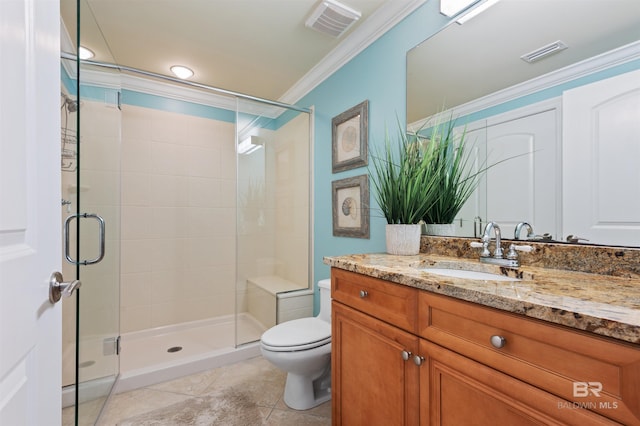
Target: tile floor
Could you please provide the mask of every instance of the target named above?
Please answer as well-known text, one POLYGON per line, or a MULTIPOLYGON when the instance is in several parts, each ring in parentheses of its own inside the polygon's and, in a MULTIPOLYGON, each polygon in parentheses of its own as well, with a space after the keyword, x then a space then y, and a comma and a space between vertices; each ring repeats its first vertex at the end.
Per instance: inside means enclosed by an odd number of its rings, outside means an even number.
POLYGON ((276 425, 280 426, 331 425, 331 401, 309 410, 299 411, 289 409, 282 400, 286 375, 260 356, 249 360, 217 368, 171 381, 115 395, 110 399, 97 426, 126 425, 144 426, 149 425, 177 426, 190 425, 220 425, 229 426, 276 425))

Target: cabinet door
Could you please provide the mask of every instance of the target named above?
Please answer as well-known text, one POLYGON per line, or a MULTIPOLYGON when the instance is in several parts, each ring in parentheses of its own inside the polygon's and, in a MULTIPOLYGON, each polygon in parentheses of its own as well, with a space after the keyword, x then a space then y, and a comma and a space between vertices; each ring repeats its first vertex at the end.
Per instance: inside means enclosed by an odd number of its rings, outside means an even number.
POLYGON ((556 396, 541 390, 491 368, 424 340, 420 340, 420 355, 425 358, 420 370, 420 413, 421 425, 472 425, 476 426, 515 425, 547 425, 551 424, 588 425, 618 424, 556 396))
POLYGON ((418 338, 395 327, 334 301, 332 305, 332 413, 334 426, 418 425, 419 401, 418 367, 412 359, 418 348, 418 338), (406 361, 403 357, 403 350, 411 354, 406 361))

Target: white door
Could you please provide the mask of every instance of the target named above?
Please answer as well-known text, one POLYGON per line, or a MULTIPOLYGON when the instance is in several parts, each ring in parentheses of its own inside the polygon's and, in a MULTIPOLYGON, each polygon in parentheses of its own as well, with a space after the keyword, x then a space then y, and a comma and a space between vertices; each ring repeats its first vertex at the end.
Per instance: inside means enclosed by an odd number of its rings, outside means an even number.
POLYGON ((480 236, 483 230, 480 225, 475 223, 474 218, 481 218, 483 228, 489 220, 499 224, 504 238, 513 238, 515 226, 524 220, 532 225, 536 234, 550 233, 555 237, 560 233, 560 194, 561 186, 558 102, 549 101, 526 107, 470 124, 467 138, 476 157, 474 165, 476 171, 489 167, 480 180, 478 188, 460 212, 459 217, 462 229, 457 235, 480 236))
MULTIPOLYGON (((454 221, 457 236, 480 237, 483 230, 483 224, 486 224, 486 178, 481 174, 476 190, 473 192, 458 214, 454 221)), ((481 120, 470 124, 466 127, 461 127, 455 129, 458 134, 466 131, 465 144, 470 159, 468 165, 474 174, 481 171, 486 161, 486 155, 487 129, 486 120, 481 120)))
POLYGON ((564 92, 563 97, 563 167, 564 180, 563 195, 563 228, 565 235, 571 234, 601 244, 639 246, 640 240, 640 70, 614 77, 564 92))
POLYGON ((487 170, 486 219, 499 223, 504 238, 513 238, 516 225, 524 220, 533 226, 534 233, 540 235, 547 233, 558 239, 559 225, 560 161, 558 157, 559 150, 558 137, 557 111, 552 109, 494 125, 490 125, 487 130, 487 165, 497 164, 487 170))
POLYGON ((59 0, 0 0, 0 116, 0 425, 60 425, 61 359, 61 304, 53 305, 48 300, 49 276, 61 267, 60 206, 60 135, 59 90, 60 86, 59 33, 59 0))

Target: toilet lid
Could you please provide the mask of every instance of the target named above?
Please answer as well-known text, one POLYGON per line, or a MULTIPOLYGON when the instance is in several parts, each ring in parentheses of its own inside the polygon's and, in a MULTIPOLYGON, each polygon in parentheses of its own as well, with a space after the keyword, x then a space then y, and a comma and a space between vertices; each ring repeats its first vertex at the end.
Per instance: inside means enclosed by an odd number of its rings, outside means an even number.
POLYGON ((331 325, 324 321, 314 317, 293 320, 282 323, 275 326, 266 331, 262 336, 261 340, 263 345, 275 350, 285 350, 290 351, 307 349, 311 349, 331 342, 331 325))

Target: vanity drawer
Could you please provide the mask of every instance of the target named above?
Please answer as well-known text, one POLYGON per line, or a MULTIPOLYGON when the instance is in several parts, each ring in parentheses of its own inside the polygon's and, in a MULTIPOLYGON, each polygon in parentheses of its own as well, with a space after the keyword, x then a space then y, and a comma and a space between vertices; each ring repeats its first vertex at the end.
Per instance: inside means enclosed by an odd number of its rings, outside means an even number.
MULTIPOLYGON (((595 336, 568 328, 431 293, 419 291, 419 335, 431 341, 575 403, 626 424, 640 424, 640 346, 595 336), (503 343, 502 347, 494 347, 491 337, 498 346, 503 343)), ((573 408, 559 405, 560 410, 573 408)))
POLYGON ((331 268, 331 295, 332 299, 407 331, 415 334, 417 330, 417 315, 418 289, 339 269, 331 268))

